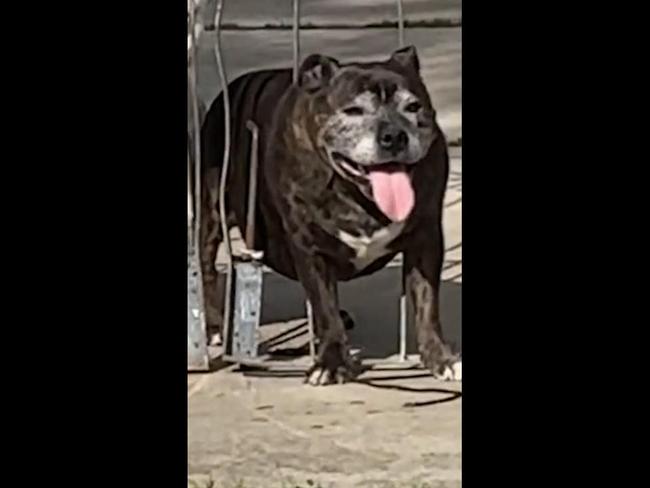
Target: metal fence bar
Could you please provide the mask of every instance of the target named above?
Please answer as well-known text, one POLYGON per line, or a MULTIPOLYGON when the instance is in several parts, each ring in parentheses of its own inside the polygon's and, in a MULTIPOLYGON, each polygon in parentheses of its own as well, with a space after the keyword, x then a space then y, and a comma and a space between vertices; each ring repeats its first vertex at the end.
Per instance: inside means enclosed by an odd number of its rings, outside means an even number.
POLYGON ((194 235, 193 231, 194 227, 193 194, 192 183, 192 159, 190 155, 190 151, 188 146, 187 155, 187 191, 188 231, 188 235, 189 247, 193 250, 195 246, 194 241, 194 235))
POLYGON ((193 220, 192 224, 193 228, 193 238, 192 247, 196 246, 199 241, 199 233, 201 218, 201 165, 200 142, 200 120, 198 98, 198 54, 196 34, 196 22, 195 13, 196 9, 195 0, 190 0, 190 26, 191 30, 190 35, 191 44, 190 53, 190 58, 191 65, 189 73, 190 77, 190 86, 192 109, 194 139, 193 143, 194 173, 194 186, 193 190, 194 202, 193 220))
POLYGON ((300 58, 300 39, 299 35, 300 27, 300 0, 293 0, 293 82, 296 83, 298 82, 298 73, 300 58))
MULTIPOLYGON (((298 83, 298 77, 300 57, 300 0, 293 0, 293 82, 298 83)), ((312 307, 310 302, 307 299, 305 303, 306 307, 308 326, 308 332, 309 352, 312 362, 316 356, 315 345, 314 324, 312 307)))
POLYGON ((404 21, 403 12, 403 0, 397 0, 398 25, 398 47, 403 47, 405 44, 404 21))
POLYGON ((255 227, 256 205, 257 190, 259 139, 259 129, 253 120, 248 120, 246 124, 247 129, 251 132, 252 138, 251 144, 250 165, 250 173, 248 195, 246 228, 244 237, 247 250, 253 251, 255 244, 255 227))
MULTIPOLYGON (((407 361, 407 302, 403 291, 400 297, 399 304, 399 361, 407 361)), ((403 4, 403 0, 397 0, 398 27, 398 47, 404 47, 405 43, 403 4)))
POLYGON ((400 312, 399 335, 399 357, 400 361, 407 361, 407 307, 406 297, 403 293, 400 297, 399 306, 400 312))
POLYGON ((188 151, 188 218, 190 226, 189 238, 191 254, 188 261, 188 368, 204 370, 209 368, 209 357, 207 347, 207 340, 203 288, 202 272, 198 249, 201 217, 201 186, 200 182, 201 168, 200 139, 200 120, 197 90, 198 82, 197 44, 197 27, 195 15, 196 8, 194 0, 189 0, 190 11, 189 16, 190 37, 189 62, 189 94, 191 99, 193 127, 193 158, 195 173, 193 186, 190 182, 191 171, 190 151, 188 151))
POLYGON ((223 342, 226 346, 229 340, 228 333, 230 327, 233 272, 232 250, 228 226, 225 197, 230 157, 231 141, 230 118, 230 107, 228 83, 224 67, 221 46, 221 24, 223 13, 224 0, 217 0, 214 25, 216 33, 215 46, 215 54, 222 91, 224 107, 224 149, 219 188, 219 212, 225 248, 228 258, 225 288, 225 296, 223 322, 223 329, 224 335, 223 342))
POLYGON ((316 353, 315 348, 314 320, 313 315, 313 311, 311 303, 306 299, 306 308, 308 324, 308 331, 309 349, 310 359, 314 362, 316 353))

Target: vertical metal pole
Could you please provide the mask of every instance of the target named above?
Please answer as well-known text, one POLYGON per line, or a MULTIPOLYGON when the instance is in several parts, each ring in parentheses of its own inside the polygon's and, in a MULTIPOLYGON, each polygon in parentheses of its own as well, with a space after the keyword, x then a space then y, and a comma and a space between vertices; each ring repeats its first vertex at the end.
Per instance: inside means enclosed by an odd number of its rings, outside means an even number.
MULTIPOLYGON (((190 0, 191 52, 191 59, 190 80, 194 138, 194 146, 193 150, 194 154, 194 195, 193 246, 197 246, 199 242, 201 215, 201 180, 200 127, 200 119, 197 88, 198 86, 198 53, 196 33, 195 4, 195 0, 190 0)), ((202 301, 202 283, 199 287, 202 301)))
POLYGON ((226 252, 228 256, 227 272, 225 288, 225 297, 223 323, 224 339, 223 337, 224 345, 228 346, 228 335, 231 319, 231 311, 233 270, 232 253, 231 243, 227 221, 227 215, 225 205, 225 197, 227 180, 230 157, 231 132, 230 127, 230 106, 228 84, 223 63, 221 48, 221 24, 224 0, 218 0, 217 3, 215 17, 215 29, 216 33, 215 52, 217 66, 221 84, 224 107, 224 149, 219 191, 219 211, 223 236, 226 252))
MULTIPOLYGON (((399 361, 407 361, 406 341, 407 335, 407 310, 405 293, 402 292, 399 303, 400 316, 399 333, 399 361)), ((403 0, 397 0, 398 30, 398 47, 400 48, 405 45, 404 20, 403 9, 403 0)))
POLYGON ((252 138, 250 162, 250 171, 247 210, 247 218, 245 234, 245 244, 248 250, 254 250, 255 241, 255 215, 258 169, 258 155, 259 133, 258 126, 252 120, 248 120, 246 126, 252 134, 252 138))
POLYGON ((403 10, 403 0, 397 0, 398 25, 398 47, 403 47, 405 44, 404 23, 403 10))
POLYGON ((188 216, 188 234, 189 246, 193 253, 196 246, 194 240, 194 227, 195 225, 193 206, 192 172, 191 169, 192 168, 190 154, 188 149, 187 159, 188 157, 187 166, 187 194, 188 216))
POLYGON ((296 83, 298 82, 298 73, 300 57, 300 39, 299 35, 300 25, 300 0, 293 0, 293 82, 296 83))
POLYGON ((188 258, 188 369, 209 369, 209 362, 204 305, 202 272, 198 248, 200 232, 201 212, 201 186, 200 121, 198 105, 197 84, 198 73, 197 52, 197 30, 194 0, 190 0, 189 25, 190 29, 189 70, 189 89, 193 114, 193 144, 195 175, 193 189, 190 185, 190 154, 188 150, 188 217, 191 223, 190 242, 192 255, 188 258), (194 201, 192 202, 192 189, 194 193, 194 201))
POLYGON ((314 329, 313 310, 310 302, 307 299, 306 303, 306 307, 308 323, 308 328, 309 350, 310 358, 313 362, 315 359, 315 340, 314 329))
POLYGON ((407 331, 407 316, 406 297, 404 293, 400 297, 399 305, 400 313, 399 345, 399 355, 400 361, 406 361, 407 359, 406 343, 407 331))

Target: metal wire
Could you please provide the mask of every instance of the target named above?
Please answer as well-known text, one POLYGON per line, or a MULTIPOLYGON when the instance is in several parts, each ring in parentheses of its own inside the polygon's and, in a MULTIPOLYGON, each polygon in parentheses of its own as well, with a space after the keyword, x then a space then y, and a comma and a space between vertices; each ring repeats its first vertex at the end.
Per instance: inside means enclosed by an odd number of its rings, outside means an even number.
POLYGON ((404 21, 403 12, 403 0, 397 0, 398 24, 398 41, 399 47, 403 47, 405 44, 404 21))
MULTIPOLYGON (((192 160, 194 159, 191 153, 192 149, 188 146, 187 151, 187 181, 188 229, 188 239, 190 247, 193 251, 194 247, 194 222, 192 178, 192 160)), ((193 69, 191 55, 193 43, 193 35, 194 25, 193 27, 194 16, 193 12, 188 11, 188 27, 191 32, 188 31, 189 38, 188 39, 188 70, 193 69)), ((188 0, 188 8, 192 10, 194 9, 194 5, 193 0, 188 0)), ((191 100, 194 95, 194 90, 188 87, 188 94, 191 100)), ((188 140, 188 144, 192 142, 188 140)))
MULTIPOLYGON (((399 324, 399 360, 403 362, 407 360, 407 303, 404 291, 400 297, 399 304, 400 317, 399 324)), ((400 48, 405 45, 404 20, 403 11, 403 0, 397 0, 398 28, 398 47, 400 48)))
POLYGON ((225 286, 225 297, 223 321, 224 341, 224 345, 228 344, 228 333, 231 316, 231 301, 233 273, 233 266, 232 251, 227 219, 225 196, 230 158, 231 131, 230 128, 230 106, 228 84, 223 63, 221 48, 221 23, 223 12, 224 0, 218 0, 215 15, 215 29, 216 33, 215 46, 215 54, 222 91, 224 110, 224 150, 219 189, 219 209, 220 221, 226 253, 228 257, 226 281, 225 286))
POLYGON ((193 253, 195 248, 194 235, 194 228, 195 224, 193 206, 192 173, 191 167, 192 168, 189 148, 188 147, 187 158, 187 194, 188 216, 188 236, 190 247, 193 253))
POLYGON ((254 250, 255 240, 255 225, 256 207, 257 187, 258 167, 259 157, 258 159, 259 133, 259 129, 253 120, 248 120, 246 124, 247 129, 251 132, 252 139, 251 143, 250 166, 250 173, 248 194, 247 215, 245 235, 244 236, 246 247, 250 251, 254 250))
POLYGON ((299 36, 300 26, 300 0, 293 0, 293 82, 296 83, 298 82, 298 73, 300 57, 300 40, 299 36))
POLYGON ((306 299, 306 308, 308 323, 308 331, 309 349, 310 359, 314 362, 316 353, 315 348, 315 333, 314 324, 313 309, 310 301, 306 299))
MULTIPOLYGON (((300 57, 300 0, 293 0, 293 82, 298 83, 298 76, 300 57)), ((313 313, 312 307, 310 302, 306 299, 306 309, 308 321, 308 330, 309 352, 312 362, 315 358, 315 343, 313 313)))
POLYGON ((407 336, 407 304, 405 294, 401 294, 399 302, 400 313, 399 342, 399 357, 400 361, 407 361, 407 346, 406 342, 407 336))

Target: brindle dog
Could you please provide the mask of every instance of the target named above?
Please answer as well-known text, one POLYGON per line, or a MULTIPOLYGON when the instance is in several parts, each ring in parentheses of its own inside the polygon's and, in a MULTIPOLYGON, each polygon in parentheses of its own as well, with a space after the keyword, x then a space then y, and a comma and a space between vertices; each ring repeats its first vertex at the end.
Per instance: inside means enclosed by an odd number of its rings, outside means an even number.
MULTIPOLYGON (((400 251, 404 256, 404 285, 414 316, 421 359, 437 378, 460 379, 460 361, 442 338, 439 309, 439 288, 444 246, 441 219, 449 163, 445 138, 435 119, 435 111, 419 73, 419 62, 415 47, 406 47, 395 52, 384 62, 343 64, 325 55, 310 55, 300 66, 298 83, 291 84, 291 70, 268 70, 246 74, 229 85, 232 116, 232 155, 226 202, 230 210, 229 223, 244 227, 247 196, 248 164, 251 137, 244 125, 249 118, 260 127, 260 167, 256 216, 256 248, 264 250, 264 262, 277 272, 301 282, 312 305, 319 348, 316 361, 306 379, 313 386, 349 380, 359 371, 355 362, 350 358, 344 323, 339 310, 337 283, 379 271, 400 251)), ((209 326, 221 324, 220 292, 214 266, 216 248, 222 239, 217 208, 218 179, 223 155, 223 98, 219 96, 208 112, 202 129, 203 183, 202 260, 209 326)))

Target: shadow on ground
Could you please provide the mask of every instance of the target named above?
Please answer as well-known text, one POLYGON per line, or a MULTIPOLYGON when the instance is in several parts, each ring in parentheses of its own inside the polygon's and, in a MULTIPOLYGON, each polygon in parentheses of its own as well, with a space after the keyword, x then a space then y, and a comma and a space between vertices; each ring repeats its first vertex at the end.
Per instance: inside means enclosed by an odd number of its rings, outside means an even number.
MULTIPOLYGON (((355 328, 348 333, 352 344, 363 348, 363 356, 367 358, 384 358, 399 352, 399 301, 401 289, 401 266, 386 267, 375 274, 339 285, 341 307, 351 314, 355 322, 355 328)), ((288 321, 305 317, 305 303, 304 293, 300 284, 270 272, 264 279, 262 310, 262 324, 288 321)), ((447 340, 461 349, 461 305, 462 283, 444 281, 441 288, 441 314, 444 334, 447 340)), ((407 351, 411 354, 417 353, 415 334, 410 322, 407 331, 407 351)), ((304 327, 294 333, 304 335, 304 327)))

